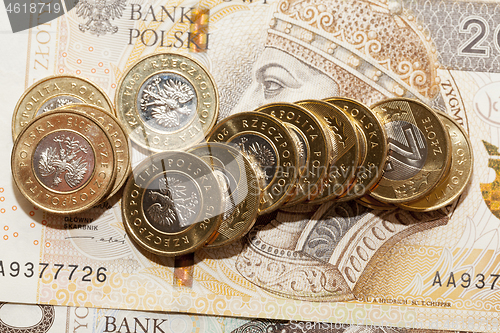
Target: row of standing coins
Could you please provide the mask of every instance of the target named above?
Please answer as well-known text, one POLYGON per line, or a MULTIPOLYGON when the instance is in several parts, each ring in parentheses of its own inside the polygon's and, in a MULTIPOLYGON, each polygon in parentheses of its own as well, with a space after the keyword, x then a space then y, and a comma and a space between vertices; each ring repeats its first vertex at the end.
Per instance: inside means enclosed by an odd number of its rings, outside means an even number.
POLYGON ((400 207, 411 210, 424 211, 439 209, 457 199, 464 189, 472 173, 473 157, 470 143, 465 132, 452 118, 443 113, 437 112, 417 101, 409 99, 388 99, 369 108, 354 100, 345 98, 330 98, 323 101, 309 100, 293 103, 277 103, 265 105, 253 111, 233 115, 220 122, 207 137, 207 141, 224 142, 239 146, 243 154, 250 160, 264 182, 260 213, 264 214, 281 207, 285 208, 301 203, 318 204, 330 200, 346 201, 354 199, 367 206, 378 209, 389 209, 400 207))

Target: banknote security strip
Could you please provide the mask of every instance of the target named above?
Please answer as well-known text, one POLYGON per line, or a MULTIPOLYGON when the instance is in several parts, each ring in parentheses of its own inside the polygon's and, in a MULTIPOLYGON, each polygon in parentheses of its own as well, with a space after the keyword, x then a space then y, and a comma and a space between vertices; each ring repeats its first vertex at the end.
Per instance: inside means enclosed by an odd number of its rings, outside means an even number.
POLYGON ((258 216, 280 209, 294 209, 298 204, 315 205, 330 201, 343 202, 354 200, 365 207, 381 210, 392 210, 398 207, 413 211, 424 212, 440 209, 456 200, 465 189, 472 174, 473 159, 471 145, 466 132, 449 115, 432 109, 415 99, 399 98, 383 100, 369 107, 354 99, 334 97, 323 100, 303 100, 292 103, 274 103, 224 118, 216 124, 219 106, 217 89, 212 77, 202 64, 188 56, 174 53, 159 53, 140 59, 125 71, 116 90, 114 107, 104 92, 92 82, 73 76, 52 76, 35 83, 20 98, 13 116, 12 131, 15 142, 11 161, 13 178, 21 193, 35 206, 55 214, 70 214, 82 212, 111 198, 123 188, 121 207, 125 229, 134 242, 148 251, 165 256, 180 256, 204 246, 217 247, 229 244, 241 238, 251 230, 258 216), (131 145, 135 145, 153 152, 131 171, 131 145))

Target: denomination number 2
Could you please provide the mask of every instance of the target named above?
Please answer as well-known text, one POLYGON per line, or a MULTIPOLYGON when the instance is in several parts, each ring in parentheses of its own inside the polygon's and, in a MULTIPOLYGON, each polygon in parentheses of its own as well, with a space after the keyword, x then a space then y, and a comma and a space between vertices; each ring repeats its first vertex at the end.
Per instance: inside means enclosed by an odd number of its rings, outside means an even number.
MULTIPOLYGON (((470 16, 461 22, 459 32, 462 33, 472 34, 472 36, 459 46, 458 52, 461 55, 479 57, 489 57, 490 53, 490 47, 482 44, 487 38, 491 30, 489 24, 484 18, 477 16, 470 16)), ((495 47, 500 53, 500 26, 494 30, 494 41, 495 47)))

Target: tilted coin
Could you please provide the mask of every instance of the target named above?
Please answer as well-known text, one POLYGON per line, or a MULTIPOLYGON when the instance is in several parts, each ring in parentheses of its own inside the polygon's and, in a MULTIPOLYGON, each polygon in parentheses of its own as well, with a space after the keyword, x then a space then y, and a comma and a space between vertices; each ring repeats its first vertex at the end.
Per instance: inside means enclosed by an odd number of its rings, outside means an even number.
POLYGON ((292 137, 295 145, 297 149, 298 157, 298 166, 299 178, 306 173, 307 166, 310 154, 308 152, 307 141, 304 137, 300 135, 295 126, 288 123, 284 123, 292 137))
POLYGON ((32 119, 43 113, 68 104, 77 103, 85 103, 97 106, 106 110, 109 114, 114 114, 114 110, 111 102, 105 93, 97 86, 88 80, 79 77, 64 75, 47 77, 35 83, 26 90, 19 100, 15 108, 12 121, 12 134, 14 141, 23 128, 25 128, 32 119))
POLYGON ((92 207, 108 194, 115 180, 115 165, 116 161, 112 144, 103 127, 88 116, 71 110, 51 111, 43 114, 36 118, 20 133, 15 142, 11 158, 11 164, 14 181, 22 194, 35 205, 49 212, 63 214, 80 212, 92 207))
POLYGON ((251 229, 255 222, 257 217, 261 192, 257 176, 249 161, 241 154, 240 150, 233 147, 227 144, 213 143, 208 143, 195 146, 188 150, 187 152, 199 157, 213 167, 214 173, 219 181, 222 197, 222 206, 221 211, 222 221, 217 233, 217 237, 205 246, 210 248, 227 245, 241 238, 251 229))
POLYGON ((357 133, 356 129, 347 115, 335 105, 323 101, 309 100, 296 102, 296 103, 312 112, 321 120, 330 131, 331 140, 332 154, 329 162, 328 171, 324 184, 323 192, 316 198, 310 201, 311 204, 319 204, 338 197, 348 189, 350 185, 354 180, 355 174, 359 159, 359 149, 357 133))
POLYGON ((330 138, 327 132, 328 131, 314 114, 305 108, 289 103, 273 103, 262 106, 254 111, 265 113, 275 117, 289 126, 299 139, 305 158, 306 163, 304 172, 300 172, 295 193, 291 200, 284 205, 287 206, 293 205, 306 200, 312 200, 320 194, 322 189, 324 180, 327 174, 327 167, 331 154, 331 147, 330 138))
POLYGON ((438 185, 434 188, 422 198, 418 200, 409 202, 405 202, 397 205, 405 209, 416 211, 429 211, 439 209, 451 203, 459 197, 467 185, 472 174, 473 166, 473 157, 472 146, 466 132, 450 115, 438 112, 438 114, 441 120, 448 131, 450 137, 451 149, 451 165, 448 174, 440 181, 438 185))
POLYGON ((72 110, 83 113, 91 117, 95 121, 100 123, 105 130, 109 138, 113 143, 113 148, 116 158, 115 169, 116 179, 110 192, 105 199, 106 200, 110 198, 119 191, 128 178, 130 171, 130 154, 127 136, 117 119, 112 115, 106 112, 105 110, 92 105, 84 104, 71 104, 58 109, 61 110, 72 110))
POLYGON ((258 177, 263 179, 263 193, 259 207, 259 214, 265 214, 276 209, 287 200, 294 189, 298 174, 298 153, 292 137, 285 125, 274 117, 261 112, 252 111, 235 114, 226 118, 218 124, 207 137, 207 141, 214 142, 225 142, 239 148, 244 156, 248 157, 254 168, 259 173, 258 177))
POLYGON ((219 105, 218 94, 214 81, 205 68, 199 63, 188 56, 172 53, 161 53, 148 56, 134 63, 123 75, 116 90, 115 101, 117 116, 132 140, 138 145, 153 151, 159 151, 185 149, 203 140, 205 136, 212 128, 217 118, 219 105))
POLYGON ((440 182, 449 165, 450 159, 450 147, 449 136, 439 116, 431 109, 424 104, 415 100, 400 98, 386 100, 376 104, 371 108, 384 125, 387 135, 389 148, 387 161, 382 178, 370 194, 374 198, 386 203, 399 203, 416 200, 423 197, 440 182))
POLYGON ((352 187, 347 190, 339 200, 346 201, 361 197, 369 190, 373 188, 379 180, 382 175, 384 166, 386 162, 388 149, 387 142, 387 137, 383 125, 374 113, 366 106, 352 99, 335 97, 326 99, 323 101, 334 104, 346 114, 355 125, 358 133, 361 156, 358 167, 356 171, 356 177, 352 187))
POLYGON ((198 157, 184 152, 176 151, 168 151, 155 154, 144 160, 134 169, 125 186, 122 203, 122 211, 125 228, 130 238, 143 248, 153 253, 164 256, 175 256, 192 252, 201 247, 214 236, 221 223, 220 213, 221 195, 218 181, 210 166, 198 157))
POLYGON ((355 201, 364 206, 371 209, 382 210, 392 210, 397 208, 397 206, 392 204, 382 202, 374 198, 367 194, 365 194, 365 195, 355 199, 355 201))

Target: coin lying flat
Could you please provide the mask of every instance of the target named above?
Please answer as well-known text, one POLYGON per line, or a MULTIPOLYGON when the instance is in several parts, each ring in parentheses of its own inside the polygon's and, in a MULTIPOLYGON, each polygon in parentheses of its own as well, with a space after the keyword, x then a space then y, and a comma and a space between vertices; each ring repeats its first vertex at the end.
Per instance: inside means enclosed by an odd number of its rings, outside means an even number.
POLYGON ((218 124, 207 137, 207 141, 228 143, 240 149, 244 156, 249 159, 253 167, 258 173, 258 177, 263 180, 262 190, 263 194, 259 206, 259 214, 265 214, 276 209, 288 199, 294 188, 298 175, 298 157, 297 150, 292 137, 285 125, 274 117, 261 112, 252 111, 235 114, 226 118, 218 124))
POLYGON ((332 154, 330 159, 327 176, 324 182, 324 188, 322 193, 316 198, 310 201, 311 204, 319 204, 338 197, 348 189, 354 178, 359 159, 359 149, 357 133, 356 129, 347 115, 335 105, 323 101, 309 100, 296 102, 296 103, 312 112, 321 120, 330 131, 331 139, 332 154))
POLYGON ((423 197, 438 184, 447 170, 450 162, 450 147, 449 136, 438 115, 431 109, 424 104, 415 100, 401 98, 385 100, 371 107, 374 112, 384 125, 387 135, 389 148, 387 161, 382 178, 369 195, 380 201, 388 203, 399 203, 416 200, 423 197))
POLYGON ((73 76, 50 76, 39 81, 28 88, 19 100, 15 108, 12 121, 12 134, 14 141, 23 128, 25 128, 32 119, 43 113, 68 104, 77 103, 85 103, 97 106, 106 110, 109 114, 114 114, 114 110, 111 102, 105 93, 95 84, 85 79, 73 76))
POLYGON ((375 114, 369 108, 357 101, 346 98, 329 98, 324 100, 335 105, 345 113, 356 126, 358 135, 362 139, 359 140, 362 153, 356 173, 355 183, 342 196, 339 200, 346 201, 361 197, 368 191, 372 189, 381 178, 386 161, 388 148, 387 143, 387 138, 382 124, 375 114))
POLYGON ((472 146, 469 139, 462 126, 456 123, 450 115, 438 112, 438 114, 449 133, 451 145, 451 164, 449 172, 441 181, 438 185, 422 198, 416 201, 406 202, 397 205, 400 207, 409 210, 418 211, 429 211, 439 209, 451 203, 459 197, 467 185, 472 174, 473 164, 473 157, 472 146))
POLYGON ((214 173, 219 181, 222 197, 222 222, 217 232, 218 234, 216 238, 205 246, 210 248, 223 246, 231 243, 243 237, 252 227, 256 221, 261 193, 257 176, 250 163, 241 153, 239 150, 227 144, 212 143, 198 145, 191 148, 187 152, 199 157, 213 167, 214 173))
POLYGON ((53 213, 63 214, 80 212, 92 207, 108 194, 115 180, 115 158, 112 145, 103 127, 88 116, 71 110, 51 111, 43 114, 36 118, 20 133, 15 142, 11 158, 11 164, 14 181, 23 195, 36 206, 53 213))
POLYGON ((218 115, 218 93, 213 79, 203 66, 195 60, 183 55, 171 53, 162 53, 148 56, 138 61, 125 71, 116 89, 115 102, 118 118, 133 141, 140 146, 155 151, 185 149, 197 143, 201 142, 214 125, 218 115))
POLYGON ((115 171, 116 179, 110 192, 105 199, 106 200, 110 198, 119 191, 128 178, 130 171, 130 154, 127 137, 123 129, 117 119, 112 115, 106 112, 105 110, 92 105, 84 104, 70 104, 59 109, 62 110, 73 110, 88 115, 95 121, 100 123, 105 130, 109 138, 113 143, 113 149, 116 156, 115 171))
POLYGON ((177 151, 169 151, 155 154, 141 162, 134 170, 125 186, 122 203, 122 210, 125 228, 129 235, 138 245, 155 254, 166 256, 176 256, 195 251, 211 239, 219 227, 221 221, 220 214, 221 193, 218 182, 210 166, 201 159, 191 154, 177 151))
POLYGON ((330 137, 326 131, 328 131, 314 114, 308 110, 297 105, 289 103, 273 103, 260 107, 254 111, 265 113, 275 117, 286 124, 291 127, 296 134, 302 147, 301 151, 305 154, 305 166, 298 179, 295 194, 285 206, 290 206, 308 200, 312 200, 318 196, 322 190, 324 180, 327 174, 327 167, 331 154, 331 148, 330 137))

